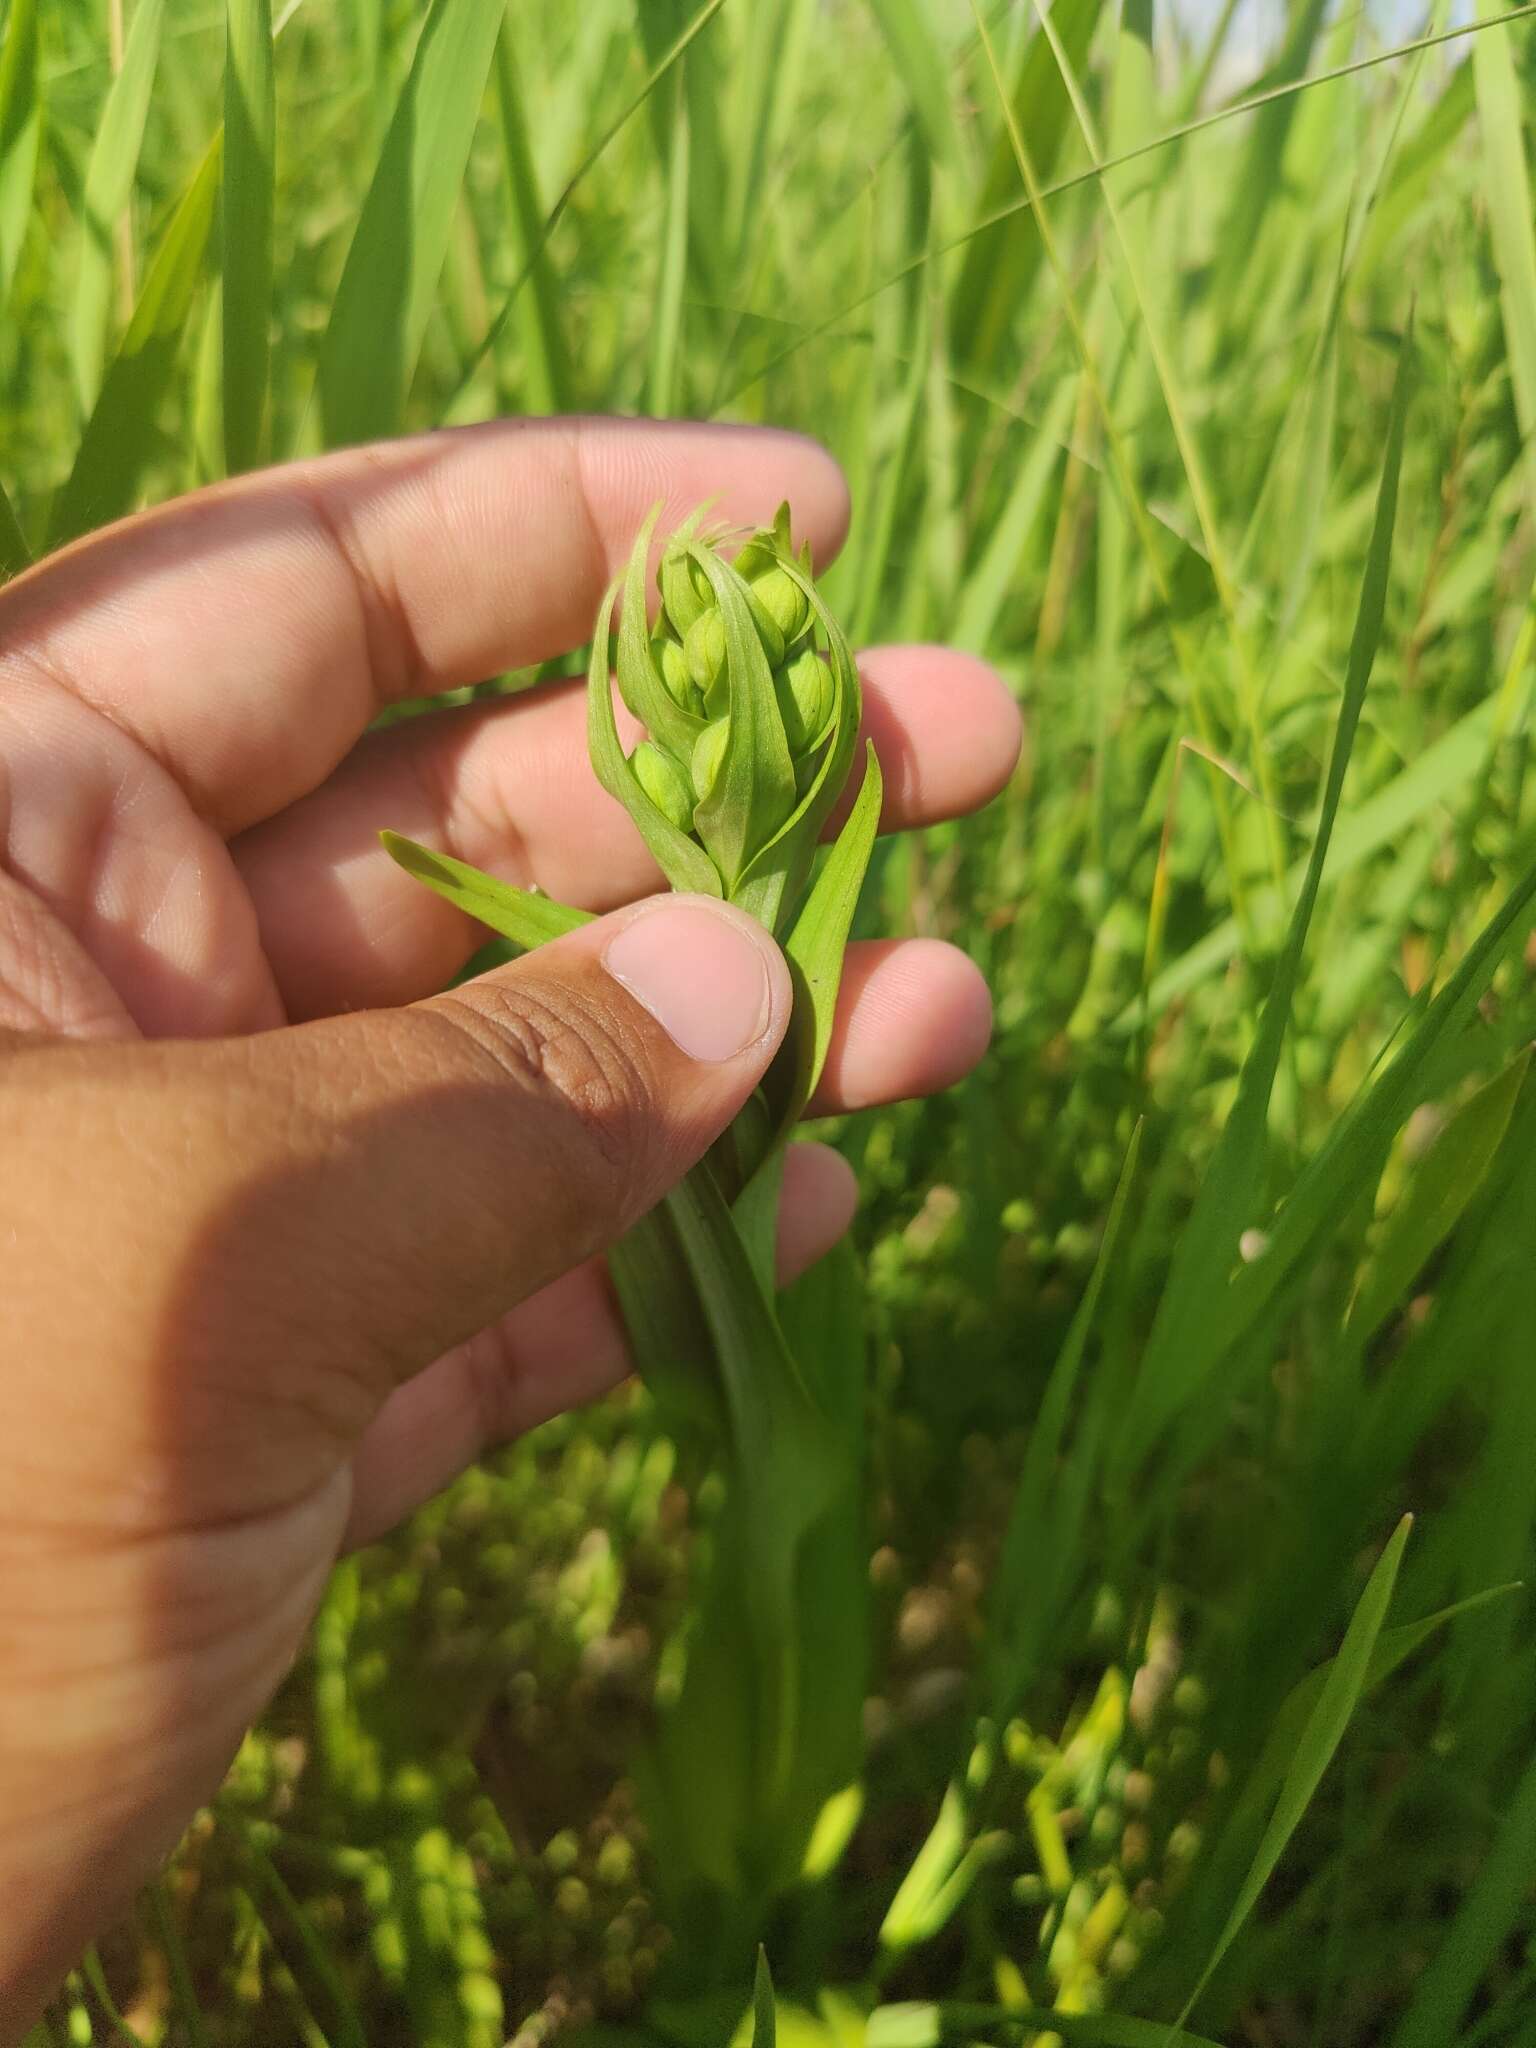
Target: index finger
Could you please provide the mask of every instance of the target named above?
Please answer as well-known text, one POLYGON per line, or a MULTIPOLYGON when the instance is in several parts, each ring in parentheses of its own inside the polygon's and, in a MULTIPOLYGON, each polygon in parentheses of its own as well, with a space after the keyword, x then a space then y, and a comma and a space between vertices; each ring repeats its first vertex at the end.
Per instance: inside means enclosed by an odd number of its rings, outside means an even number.
POLYGON ((632 420, 503 421, 342 452, 215 486, 104 530, 48 559, 0 593, 0 639, 11 686, 64 687, 125 730, 172 772, 200 813, 226 835, 271 815, 321 783, 381 707, 399 698, 434 694, 566 652, 587 638, 599 600, 651 505, 662 502, 662 532, 707 498, 729 523, 762 524, 785 498, 819 561, 837 550, 847 525, 847 490, 835 462, 816 442, 777 430, 632 420))

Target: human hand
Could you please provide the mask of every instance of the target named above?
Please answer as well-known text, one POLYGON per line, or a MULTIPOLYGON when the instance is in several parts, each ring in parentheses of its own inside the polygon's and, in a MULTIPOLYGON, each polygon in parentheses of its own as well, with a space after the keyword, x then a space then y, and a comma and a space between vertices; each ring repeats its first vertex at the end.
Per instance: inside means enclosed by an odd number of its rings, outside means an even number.
MULTIPOLYGON (((485 1450, 620 1379, 626 1348, 599 1255, 705 1152, 760 1079, 788 1021, 789 979, 772 941, 736 910, 649 895, 659 880, 629 820, 590 775, 581 683, 364 732, 381 707, 553 656, 587 637, 598 598, 650 504, 665 500, 662 530, 707 495, 731 521, 758 524, 786 497, 820 561, 840 543, 847 507, 838 471, 814 444, 767 431, 554 421, 495 425, 342 454, 220 486, 125 523, 46 561, 0 594, 0 1748, 0 2037, 21 2029, 80 1950, 170 1850, 287 1669, 340 1551, 381 1533, 485 1450), (601 921, 446 996, 434 996, 475 949, 476 928, 397 869, 376 837, 381 825, 600 913, 601 921)), ((852 947, 819 1109, 855 1108, 949 1085, 982 1053, 990 1011, 980 976, 951 948, 917 941, 852 947)), ((888 828, 969 810, 1003 785, 1018 750, 1018 714, 990 670, 942 650, 889 648, 864 659, 866 719, 886 772, 888 828)), ((780 1244, 787 1273, 817 1258, 848 1224, 854 1190, 836 1154, 804 1145, 791 1152, 780 1244)))

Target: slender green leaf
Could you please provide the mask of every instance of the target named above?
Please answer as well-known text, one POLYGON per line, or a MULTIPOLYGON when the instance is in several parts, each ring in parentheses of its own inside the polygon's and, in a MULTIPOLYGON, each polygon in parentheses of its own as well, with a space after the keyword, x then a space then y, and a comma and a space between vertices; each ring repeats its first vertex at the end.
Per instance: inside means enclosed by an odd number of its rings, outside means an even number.
POLYGON ((108 371, 69 476, 55 503, 49 529, 50 546, 57 546, 130 510, 156 445, 159 409, 174 376, 178 350, 204 267, 217 206, 223 139, 219 134, 210 145, 168 227, 149 270, 130 325, 108 371))
POLYGON ((796 1574, 804 1541, 847 1481, 846 1455, 805 1387, 726 1203, 708 1169, 695 1169, 665 1199, 714 1346, 730 1433, 731 1510, 738 1532, 733 1545, 743 1570, 739 1595, 751 1620, 764 1738, 758 1804, 770 1810, 785 1797, 792 1781, 802 1685, 794 1617, 796 1574))
POLYGON ((1063 1566, 1083 1553, 1071 1539, 1090 1494, 1085 1483, 1071 1500, 1063 1499, 1058 1480, 1072 1402, 1098 1315, 1103 1291, 1117 1256, 1139 1162, 1143 1124, 1138 1120, 1125 1157, 1087 1289, 1053 1367, 1029 1443, 1009 1519, 993 1587, 984 1654, 990 1713, 1001 1723, 1014 1712, 1053 1615, 1061 1610, 1063 1566))
POLYGON ((122 66, 105 100, 87 168, 82 205, 82 235, 79 265, 68 325, 71 359, 82 410, 88 415, 98 397, 104 361, 112 284, 114 228, 131 200, 160 52, 165 9, 164 0, 140 0, 132 15, 122 66))
MULTIPOLYGON (((968 244, 948 316, 958 361, 969 369, 992 369, 1027 298, 1044 253, 1038 229, 1027 210, 1016 210, 1013 218, 993 220, 1017 192, 1017 170, 1007 126, 995 141, 978 207, 978 223, 968 244)), ((1028 46, 1011 98, 1014 123, 1026 137, 1039 179, 1049 181, 1070 121, 1070 102, 1049 40, 1037 33, 1028 46)), ((1052 18, 1075 69, 1083 66, 1099 17, 1101 0, 1058 0, 1052 18)))
POLYGON ((1423 1158, 1416 1162, 1407 1191, 1391 1219, 1371 1269, 1351 1310, 1351 1328, 1357 1342, 1365 1342, 1398 1303, 1437 1246, 1447 1237, 1484 1178, 1503 1141, 1517 1097, 1530 1066, 1529 1048, 1460 1109, 1423 1158))
MULTIPOLYGON (((1522 87, 1517 77, 1508 31, 1499 30, 1475 37, 1472 58, 1486 169, 1485 187, 1516 408, 1529 471, 1528 490, 1536 487, 1536 229, 1533 225, 1533 199, 1523 133, 1522 87)), ((1483 22, 1497 22, 1503 10, 1484 0, 1478 11, 1483 22)))
POLYGON ((258 1839, 254 1830, 243 1826, 238 1829, 240 1848, 290 1924, 309 1963, 335 2008, 337 2019, 334 2037, 338 2048, 365 2048, 366 2032, 355 2003, 321 1933, 258 1839))
POLYGON ((561 293, 548 255, 543 225, 545 214, 534 163, 513 27, 510 18, 504 19, 496 44, 496 79, 503 148, 515 233, 513 246, 527 274, 527 294, 518 300, 524 373, 521 411, 547 415, 572 409, 573 372, 565 335, 561 293))
POLYGON ((1021 558, 1044 505, 1050 484, 1059 467, 1078 396, 1077 379, 1068 377, 1057 386, 1039 422, 1030 432, 1027 452, 991 531, 982 555, 965 580, 949 637, 956 646, 981 653, 989 646, 1001 612, 1017 582, 1021 558))
POLYGON ((957 153, 958 139, 948 90, 947 63, 923 0, 869 0, 889 49, 898 75, 936 161, 948 164, 957 153))
POLYGON ((14 576, 30 565, 32 556, 7 492, 0 485, 0 583, 14 576))
POLYGON ((506 0, 434 0, 391 121, 334 300, 319 360, 318 382, 324 438, 333 447, 396 433, 403 422, 406 394, 436 294, 506 0))
POLYGON ((93 1946, 86 1951, 81 1964, 81 1971, 111 2025, 129 2048, 148 2048, 144 2038, 131 2027, 117 2005, 106 1978, 97 1949, 93 1946))
POLYGON ((403 869, 470 916, 521 947, 530 949, 571 932, 591 920, 590 914, 566 906, 547 897, 500 882, 470 865, 386 830, 379 835, 388 853, 403 869))
POLYGON ((679 346, 687 266, 690 187, 690 122, 684 74, 680 67, 674 74, 670 144, 664 172, 665 197, 664 226, 660 242, 654 318, 645 395, 646 411, 654 417, 667 417, 677 410, 679 399, 679 346))
POLYGON ((1139 1457, 1166 1423, 1194 1393, 1221 1357, 1222 1323, 1210 1313, 1212 1289, 1232 1270, 1240 1232, 1255 1222, 1266 1156, 1269 1107, 1304 950, 1359 720, 1382 632, 1411 378, 1412 332, 1400 353, 1376 514, 1319 822, 1301 891, 1233 1108, 1179 1244, 1122 1433, 1121 1456, 1139 1457))
POLYGON ((276 108, 270 0, 227 0, 227 41, 224 100, 226 145, 223 196, 223 436, 225 464, 231 474, 256 466, 264 449, 272 312, 276 108))
POLYGON ((1220 1937, 1178 2019, 1183 2024, 1262 1893, 1334 1756, 1369 1678, 1372 1660, 1390 1602, 1413 1518, 1405 1516, 1382 1552, 1358 1604, 1342 1643, 1298 1739, 1271 1817, 1220 1937))
POLYGON ((1490 1849, 1434 1954, 1415 1984, 1408 2010, 1392 2040, 1392 2048, 1438 2048, 1456 2038, 1485 1971, 1501 1947, 1528 1919, 1531 1886, 1536 1880, 1536 1756, 1531 1757, 1514 1787, 1490 1849))
POLYGON ((753 2025, 751 2037, 751 2048, 776 2048, 777 2033, 775 2000, 772 1979, 765 1949, 759 1944, 756 1962, 753 1998, 753 2025))
POLYGON ((40 147, 42 111, 37 0, 13 0, 0 59, 0 307, 8 301, 30 215, 40 147))

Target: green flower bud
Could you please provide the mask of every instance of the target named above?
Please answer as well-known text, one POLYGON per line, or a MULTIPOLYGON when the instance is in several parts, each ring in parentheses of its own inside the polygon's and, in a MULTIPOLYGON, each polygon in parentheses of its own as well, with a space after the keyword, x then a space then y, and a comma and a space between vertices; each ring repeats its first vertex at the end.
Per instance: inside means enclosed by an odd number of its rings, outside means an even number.
POLYGON ((791 755, 801 758, 811 751, 823 735, 835 709, 836 685, 830 668, 813 650, 806 649, 775 676, 775 691, 791 755))
POLYGON ((674 758, 647 739, 639 744, 630 758, 630 765, 641 788, 652 803, 675 827, 684 832, 692 831, 694 800, 688 777, 674 758))
POLYGON ((695 708, 693 687, 682 644, 670 635, 658 635, 652 642, 652 654, 670 696, 682 709, 691 710, 695 708))
POLYGON ((688 631, 682 648, 689 678, 708 699, 723 676, 726 666, 726 638, 724 620, 717 608, 700 614, 688 631))
POLYGON ((762 574, 751 577, 750 586, 753 597, 770 615, 782 634, 786 645, 792 644, 804 629, 809 613, 808 601, 799 585, 782 567, 775 565, 762 574))
POLYGON ((714 594, 706 573, 688 554, 685 546, 672 546, 664 551, 658 570, 658 581, 666 614, 675 633, 682 638, 701 614, 715 605, 714 594))
POLYGON ((706 802, 713 791, 721 770, 728 741, 730 722, 728 717, 721 717, 707 725, 695 744, 691 765, 693 785, 699 804, 706 802))
POLYGON ((754 624, 770 668, 775 669, 783 662, 786 646, 785 637, 777 621, 766 605, 759 597, 755 586, 747 585, 746 593, 754 624))
POLYGON ((777 557, 771 545, 764 541, 750 540, 740 549, 733 560, 732 567, 749 583, 766 574, 777 566, 777 557))

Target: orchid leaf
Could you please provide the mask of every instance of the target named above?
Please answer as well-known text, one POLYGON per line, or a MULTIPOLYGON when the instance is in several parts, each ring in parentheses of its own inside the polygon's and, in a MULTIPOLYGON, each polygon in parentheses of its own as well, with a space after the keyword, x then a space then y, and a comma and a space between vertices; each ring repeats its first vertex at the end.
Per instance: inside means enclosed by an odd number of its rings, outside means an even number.
POLYGON ((476 920, 528 951, 591 922, 590 914, 559 903, 547 897, 499 881, 468 864, 387 830, 379 834, 388 853, 405 871, 476 920))

